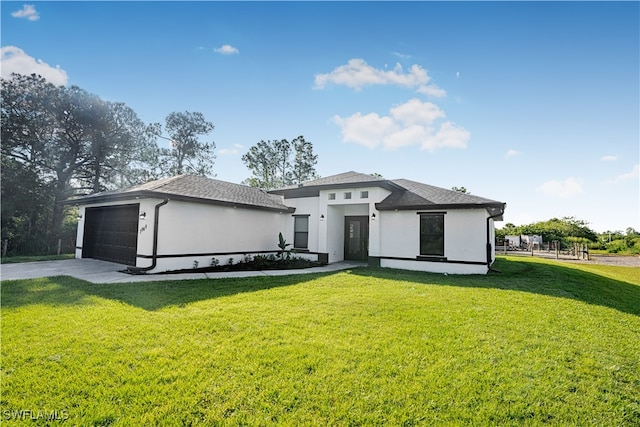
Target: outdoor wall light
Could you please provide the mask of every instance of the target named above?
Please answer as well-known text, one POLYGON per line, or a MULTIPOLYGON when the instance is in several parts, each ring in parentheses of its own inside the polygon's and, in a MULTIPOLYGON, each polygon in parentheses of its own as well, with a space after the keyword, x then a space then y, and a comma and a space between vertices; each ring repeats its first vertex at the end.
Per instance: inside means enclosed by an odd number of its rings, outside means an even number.
POLYGON ((320 221, 324 221, 325 216, 323 215, 325 214, 321 214, 320 219, 320 221))
POLYGON ((142 212, 139 216, 140 221, 141 220, 145 220, 146 218, 146 212, 142 212))
POLYGON ((372 213, 371 218, 373 220, 377 219, 376 218, 376 214, 374 213, 372 213))
POLYGON ((81 220, 83 217, 82 213, 81 215, 80 213, 77 218, 79 220, 81 220))

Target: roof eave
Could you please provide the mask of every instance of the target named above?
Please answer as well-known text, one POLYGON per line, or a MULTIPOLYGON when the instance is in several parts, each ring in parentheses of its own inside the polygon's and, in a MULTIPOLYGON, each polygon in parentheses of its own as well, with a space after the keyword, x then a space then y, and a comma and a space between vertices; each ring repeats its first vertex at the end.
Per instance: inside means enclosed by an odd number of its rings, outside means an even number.
POLYGON ((489 209, 493 208, 504 209, 507 204, 498 202, 496 203, 481 203, 477 204, 469 203, 459 204, 461 203, 453 204, 430 204, 408 205, 384 205, 380 202, 375 204, 376 209, 380 211, 411 210, 411 211, 420 210, 430 211, 448 209, 489 209))
POLYGON ((272 206, 264 206, 228 201, 209 199, 191 196, 181 195, 151 191, 138 191, 126 193, 110 194, 91 196, 84 196, 81 198, 68 200, 63 203, 73 205, 80 205, 97 204, 107 202, 113 202, 153 198, 166 199, 204 204, 251 209, 285 213, 291 213, 295 212, 295 208, 282 205, 282 207, 272 206))

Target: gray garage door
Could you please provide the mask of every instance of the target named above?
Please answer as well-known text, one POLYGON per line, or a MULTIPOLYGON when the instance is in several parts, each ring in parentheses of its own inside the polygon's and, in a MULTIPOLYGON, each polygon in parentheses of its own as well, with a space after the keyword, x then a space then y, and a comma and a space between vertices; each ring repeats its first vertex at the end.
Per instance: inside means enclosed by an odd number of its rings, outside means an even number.
POLYGON ((85 209, 85 222, 83 244, 83 257, 103 260, 135 266, 136 262, 139 209, 139 204, 91 208, 85 209))

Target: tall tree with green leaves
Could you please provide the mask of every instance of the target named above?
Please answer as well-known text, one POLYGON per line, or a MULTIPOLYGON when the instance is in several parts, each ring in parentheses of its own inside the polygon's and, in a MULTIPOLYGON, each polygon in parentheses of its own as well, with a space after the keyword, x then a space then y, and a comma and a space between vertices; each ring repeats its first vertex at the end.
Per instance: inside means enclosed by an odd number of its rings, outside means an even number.
POLYGON ((276 188, 281 185, 277 177, 277 153, 273 142, 261 140, 260 142, 250 148, 247 153, 242 156, 242 160, 252 173, 253 176, 244 181, 247 185, 267 190, 276 188))
MULTIPOLYGON (((40 76, 34 75, 27 76, 14 74, 8 79, 1 79, 2 120, 2 165, 9 172, 8 179, 2 181, 3 204, 16 206, 16 214, 13 218, 28 218, 29 230, 33 230, 33 224, 42 224, 46 216, 47 226, 38 231, 40 240, 57 239, 64 222, 66 207, 61 203, 73 195, 90 193, 117 187, 124 177, 132 178, 133 158, 143 158, 138 155, 143 147, 152 147, 149 130, 137 117, 134 112, 122 104, 107 102, 76 86, 55 86, 40 76), (20 194, 31 194, 36 203, 26 203, 15 189, 20 187, 20 194)), ((21 221, 3 222, 3 234, 9 234, 8 224, 16 224, 21 221)))
POLYGON ((216 146, 214 142, 201 142, 199 137, 207 135, 213 131, 214 127, 213 123, 206 120, 203 114, 199 112, 172 112, 166 117, 165 128, 169 138, 158 136, 169 140, 170 148, 161 148, 159 152, 161 170, 164 175, 179 175, 185 173, 191 173, 205 176, 212 175, 214 162, 216 157, 214 151, 216 146))
POLYGON ((91 158, 84 170, 83 176, 88 188, 93 192, 130 186, 155 178, 153 172, 158 166, 158 148, 155 141, 156 128, 143 123, 131 108, 120 102, 107 102, 101 101, 101 114, 97 116, 91 127, 91 158))
POLYGON ((252 172, 252 176, 243 182, 249 185, 266 190, 270 190, 304 182, 318 177, 315 167, 318 156, 314 154, 312 143, 305 140, 303 136, 299 136, 291 141, 286 139, 261 141, 249 149, 242 159, 248 169, 252 172))
POLYGON ((309 180, 318 178, 318 175, 315 169, 315 165, 317 164, 317 156, 313 152, 313 147, 312 143, 305 140, 303 136, 299 136, 292 141, 294 152, 294 159, 291 174, 291 184, 298 184, 309 180))

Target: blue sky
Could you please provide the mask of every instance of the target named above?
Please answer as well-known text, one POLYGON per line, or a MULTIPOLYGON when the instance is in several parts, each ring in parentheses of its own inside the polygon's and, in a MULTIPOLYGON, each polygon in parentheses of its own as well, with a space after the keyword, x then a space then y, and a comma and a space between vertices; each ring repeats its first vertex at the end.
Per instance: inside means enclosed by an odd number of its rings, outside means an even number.
POLYGON ((108 100, 125 102, 146 122, 161 122, 172 111, 200 111, 216 126, 209 138, 217 143, 216 178, 237 183, 250 176, 240 157, 259 140, 303 137, 312 142, 319 159, 316 170, 323 177, 351 170, 381 174, 386 178, 406 178, 447 188, 464 186, 474 194, 508 203, 504 221, 521 224, 571 215, 586 221, 597 231, 640 228, 640 99, 639 44, 640 2, 405 2, 3 2, 1 6, 2 75, 37 72, 58 84, 77 85, 108 100))

